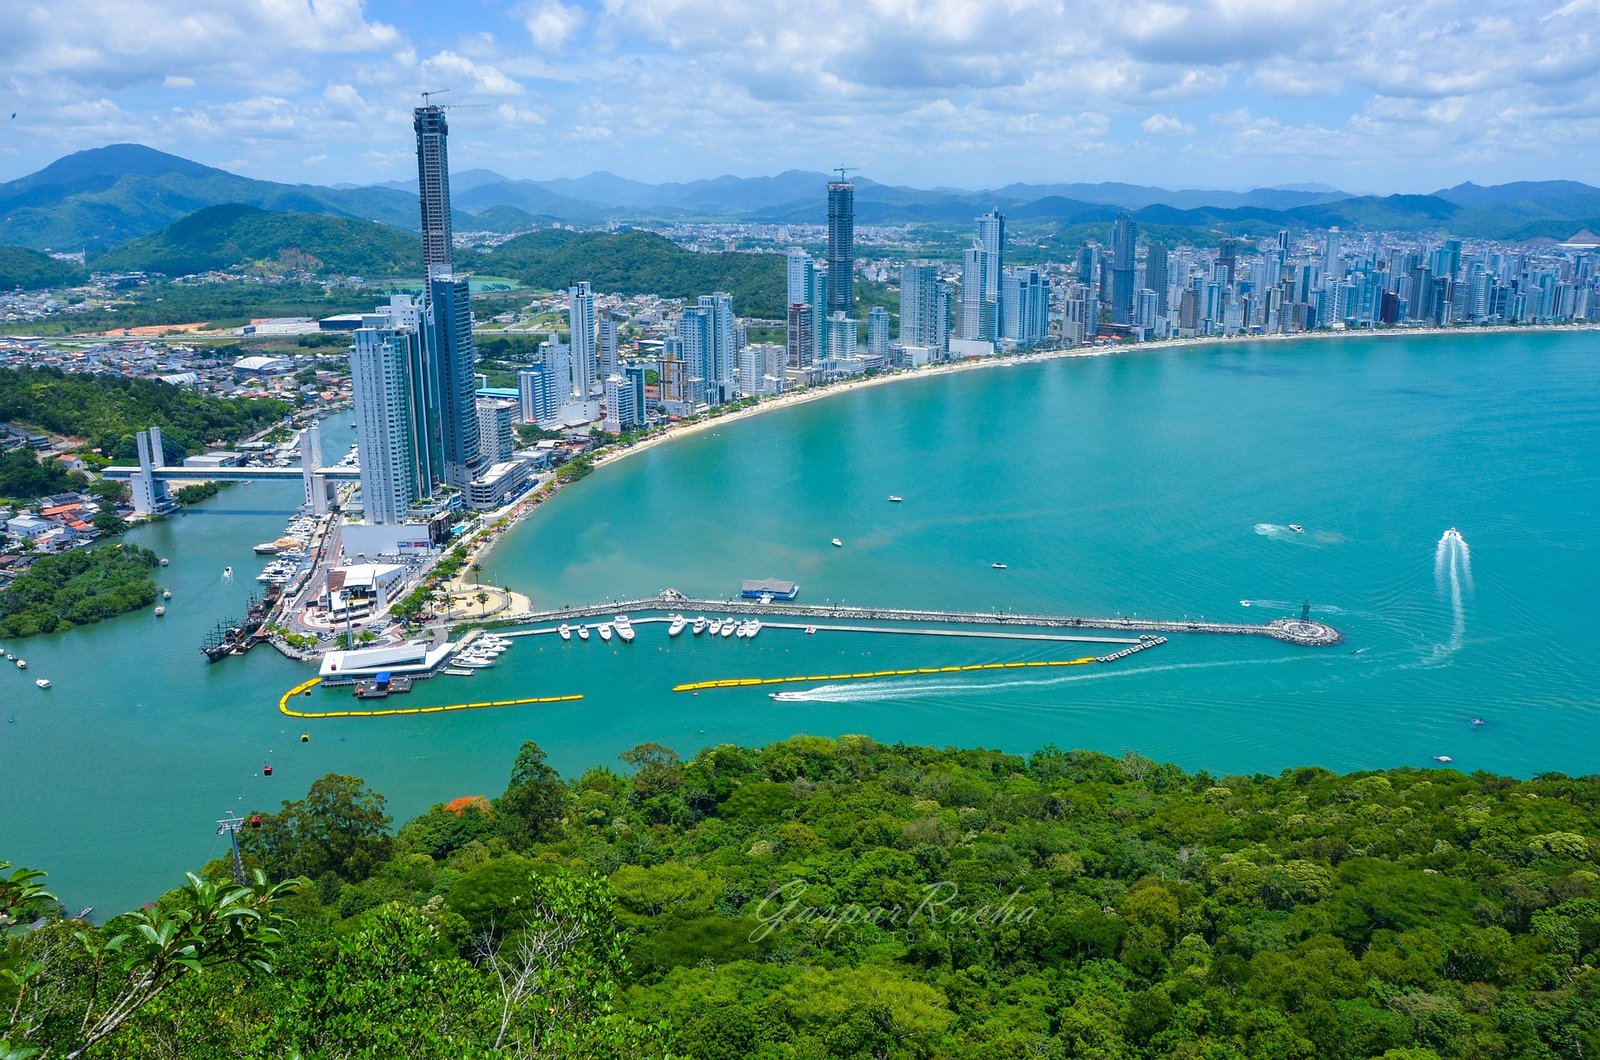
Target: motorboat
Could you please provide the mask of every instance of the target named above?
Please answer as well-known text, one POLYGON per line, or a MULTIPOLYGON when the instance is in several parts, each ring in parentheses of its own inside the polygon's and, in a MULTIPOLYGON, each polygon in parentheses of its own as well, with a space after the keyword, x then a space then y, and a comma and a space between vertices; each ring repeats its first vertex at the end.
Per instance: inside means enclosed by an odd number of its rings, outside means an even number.
POLYGON ((752 640, 760 631, 763 626, 759 619, 751 618, 748 623, 749 631, 746 635, 752 640))
POLYGON ((1471 725, 1476 727, 1486 725, 1485 721, 1480 717, 1474 717, 1470 722, 1471 725))
POLYGON ((836 537, 831 540, 831 544, 836 547, 842 547, 842 539, 836 537))
POLYGON ((889 502, 894 503, 902 503, 903 498, 897 495, 890 495, 888 498, 889 502))
POLYGON ((265 556, 274 555, 279 551, 276 542, 264 542, 253 545, 253 552, 257 555, 265 556))
POLYGON ((1003 570, 1008 569, 1007 564, 998 562, 995 562, 991 564, 992 569, 1003 570))
POLYGON ((813 626, 807 626, 804 631, 806 635, 814 635, 817 631, 817 627, 813 626))
POLYGON ((610 623, 602 623, 597 627, 600 638, 604 642, 610 643, 613 633, 612 627, 610 623))
POLYGON ((738 624, 734 618, 730 617, 723 620, 722 628, 720 635, 725 638, 735 634, 738 629, 738 624))
POLYGON ((27 667, 27 663, 25 659, 19 659, 16 660, 16 667, 20 670, 25 670, 27 667))
POLYGON ((691 631, 694 636, 700 635, 707 629, 708 621, 704 616, 698 616, 693 622, 691 626, 691 631))
POLYGON ((161 557, 158 562, 160 567, 167 567, 169 564, 169 559, 165 557, 161 557))
POLYGON ((1447 755, 1437 755, 1432 757, 1435 762, 1447 764, 1453 762, 1453 758, 1447 755))
POLYGON ((681 615, 673 615, 671 617, 668 631, 669 637, 675 637, 679 635, 688 624, 687 620, 681 615))
POLYGON ((624 643, 631 643, 635 637, 635 631, 631 624, 626 625, 620 625, 616 627, 616 633, 624 643))
POLYGON ((742 639, 748 638, 751 634, 751 625, 750 620, 745 620, 738 623, 735 634, 737 638, 742 639))
POLYGON ((1304 533, 1304 527, 1299 524, 1288 524, 1289 529, 1296 533, 1304 533))
POLYGON ((619 631, 625 628, 631 628, 632 624, 628 615, 621 614, 614 617, 613 623, 614 627, 619 631))
POLYGON ((571 627, 564 623, 556 630, 563 641, 571 641, 572 633, 571 627))
POLYGON ((46 678, 39 678, 35 680, 35 685, 41 689, 46 689, 50 688, 52 684, 50 680, 46 678))
POLYGON ((469 652, 456 655, 452 660, 453 666, 465 667, 473 669, 494 667, 497 663, 495 659, 469 652))
POLYGON ((162 595, 163 599, 170 599, 172 595, 170 589, 163 589, 162 595))
POLYGON ((722 621, 719 617, 709 620, 708 628, 711 635, 715 636, 720 634, 722 627, 722 621))
POLYGON ((225 566, 223 573, 223 578, 231 578, 233 573, 233 568, 230 566, 225 566))
POLYGON ((164 605, 158 604, 154 609, 154 613, 157 618, 165 615, 166 610, 164 605))
POLYGON ((590 631, 588 626, 584 625, 579 625, 577 628, 577 634, 580 640, 587 641, 590 639, 590 631))

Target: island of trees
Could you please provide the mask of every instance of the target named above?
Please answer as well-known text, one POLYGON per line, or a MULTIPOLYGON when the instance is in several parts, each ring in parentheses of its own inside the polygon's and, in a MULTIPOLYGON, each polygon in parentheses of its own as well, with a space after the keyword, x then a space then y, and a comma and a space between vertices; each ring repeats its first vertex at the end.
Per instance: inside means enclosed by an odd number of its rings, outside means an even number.
POLYGON ((120 542, 90 549, 73 549, 58 555, 39 557, 0 594, 0 637, 19 638, 67 630, 154 604, 159 592, 153 576, 159 558, 148 549, 120 542))
MULTIPOLYGON (((1342 776, 1315 768, 1223 778, 1146 760, 1045 748, 1031 755, 798 737, 760 749, 720 745, 687 761, 653 743, 625 752, 626 773, 600 767, 564 782, 533 743, 523 744, 503 793, 444 802, 391 834, 384 800, 356 778, 327 775, 304 798, 255 813, 241 835, 255 883, 235 888, 220 861, 147 910, 94 928, 53 918, 7 938, 0 977, 0 1043, 68 1057, 92 1040, 96 1056, 560 1056, 813 1057, 1578 1058, 1600 1052, 1599 778, 1544 775, 1529 779, 1403 768, 1342 776)), ((0 868, 0 919, 19 923, 50 908, 37 873, 0 868)))

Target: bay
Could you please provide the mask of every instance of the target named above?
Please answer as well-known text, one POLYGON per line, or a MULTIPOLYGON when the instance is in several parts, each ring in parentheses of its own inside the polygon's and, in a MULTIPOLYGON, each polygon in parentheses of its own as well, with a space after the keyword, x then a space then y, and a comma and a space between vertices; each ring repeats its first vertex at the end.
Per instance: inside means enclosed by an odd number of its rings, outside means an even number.
MULTIPOLYGON (((306 671, 264 650, 208 668, 195 650, 206 628, 241 610, 259 567, 249 545, 276 535, 299 488, 258 483, 229 490, 192 513, 131 535, 172 559, 168 616, 137 615, 16 646, 31 667, 0 682, 0 820, 0 857, 46 868, 63 899, 113 912, 148 899, 224 847, 213 824, 226 810, 271 809, 329 770, 366 777, 400 820, 459 794, 498 794, 520 741, 533 738, 571 775, 651 739, 688 755, 707 744, 853 732, 891 741, 1034 749, 1046 743, 1144 755, 1222 774, 1318 765, 1337 770, 1432 764, 1436 754, 1469 771, 1593 773, 1600 734, 1600 529, 1600 333, 1590 331, 1246 342, 1041 361, 892 383, 727 424, 636 454, 563 491, 496 546, 481 577, 530 593, 539 605, 642 596, 670 586, 695 596, 730 596, 746 576, 793 578, 808 602, 1261 621, 1310 608, 1347 635, 1342 646, 1310 650, 1255 638, 1190 635, 1110 666, 870 682, 800 682, 801 702, 773 702, 759 689, 672 693, 672 684, 709 678, 819 674, 1094 655, 1077 645, 766 630, 754 642, 667 637, 663 625, 642 625, 634 645, 522 637, 492 671, 423 683, 404 705, 581 692, 582 703, 412 717, 291 722, 276 712, 277 697, 306 671), (1466 548, 1441 542, 1454 525, 1466 548)), ((328 691, 305 702, 343 708, 349 693, 328 691)))

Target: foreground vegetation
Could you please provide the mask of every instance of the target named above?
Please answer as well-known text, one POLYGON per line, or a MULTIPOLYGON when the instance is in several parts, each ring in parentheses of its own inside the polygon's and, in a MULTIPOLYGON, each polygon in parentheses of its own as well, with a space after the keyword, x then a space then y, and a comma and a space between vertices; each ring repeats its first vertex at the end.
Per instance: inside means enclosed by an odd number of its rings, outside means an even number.
POLYGON ((24 423, 48 431, 80 439, 113 462, 134 462, 137 458, 135 431, 153 426, 161 428, 169 456, 200 451, 211 441, 230 443, 281 420, 293 410, 287 403, 273 399, 218 398, 200 394, 192 388, 173 386, 155 380, 73 374, 53 368, 0 369, 0 422, 24 423))
MULTIPOLYGON (((652 743, 623 754, 631 776, 599 767, 564 783, 527 742, 500 797, 467 796, 438 806, 390 835, 383 800, 355 778, 330 775, 243 834, 249 864, 266 878, 236 898, 255 912, 233 946, 253 945, 258 922, 283 933, 259 962, 219 960, 142 1003, 94 1056, 305 1056, 674 1055, 698 1057, 1391 1057, 1582 1057, 1600 1048, 1600 899, 1595 871, 1600 778, 1512 778, 1405 769, 1340 777, 1319 769, 1223 779, 1146 760, 1048 748, 1029 756, 801 737, 753 750, 723 745, 687 761, 652 743), (298 893, 265 899, 270 882, 302 879, 298 893)), ((135 917, 122 917, 69 946, 59 925, 9 940, 0 1006, 13 1012, 9 1040, 66 1055, 154 948, 135 917), (95 963, 117 935, 139 940, 134 958, 95 963), (54 962, 20 981, 15 969, 54 962)), ((158 907, 176 916, 197 902, 194 881, 158 907)))
POLYGON ((159 560, 151 550, 121 543, 89 549, 73 549, 59 555, 40 557, 0 593, 0 637, 17 638, 62 631, 148 606, 156 600, 158 592, 153 575, 159 560))

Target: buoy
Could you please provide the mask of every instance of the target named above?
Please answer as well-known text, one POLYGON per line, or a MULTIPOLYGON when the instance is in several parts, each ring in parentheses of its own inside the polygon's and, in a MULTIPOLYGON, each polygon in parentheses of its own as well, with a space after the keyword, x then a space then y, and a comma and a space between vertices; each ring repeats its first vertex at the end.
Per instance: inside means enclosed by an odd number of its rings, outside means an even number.
POLYGON ((264 765, 262 771, 264 776, 272 777, 273 771, 273 767, 270 765, 264 765))
POLYGON ((302 732, 300 736, 300 742, 304 743, 309 742, 310 737, 308 732, 302 732))

